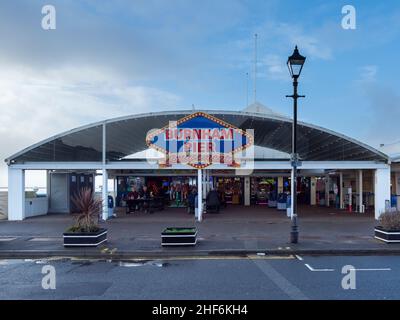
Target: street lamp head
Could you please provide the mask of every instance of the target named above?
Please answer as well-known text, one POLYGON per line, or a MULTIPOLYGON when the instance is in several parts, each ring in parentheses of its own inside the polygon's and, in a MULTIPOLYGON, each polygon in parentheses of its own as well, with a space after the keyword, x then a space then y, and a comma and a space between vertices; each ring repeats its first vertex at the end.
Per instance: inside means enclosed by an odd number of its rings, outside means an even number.
POLYGON ((296 44, 294 51, 292 55, 288 57, 287 65, 290 73, 291 77, 297 79, 300 75, 304 64, 306 59, 307 58, 301 55, 300 54, 296 44))

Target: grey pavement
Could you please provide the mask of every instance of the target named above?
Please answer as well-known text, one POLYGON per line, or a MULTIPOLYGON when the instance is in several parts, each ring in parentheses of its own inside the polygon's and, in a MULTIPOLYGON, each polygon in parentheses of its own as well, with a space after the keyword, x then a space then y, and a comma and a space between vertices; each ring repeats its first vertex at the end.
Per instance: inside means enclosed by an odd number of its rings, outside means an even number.
POLYGON ((110 260, 106 261, 66 259, 34 260, 0 260, 0 299, 175 299, 271 299, 275 300, 288 299, 300 300, 315 299, 400 299, 400 294, 398 289, 400 282, 400 257, 388 256, 341 256, 331 257, 325 256, 317 257, 303 256, 298 258, 292 257, 268 256, 263 257, 249 256, 245 258, 193 259, 181 259, 146 261, 116 261, 110 260), (42 268, 49 265, 55 268, 55 289, 42 289, 42 268), (346 264, 355 267, 355 288, 346 290, 341 285, 344 275, 341 271, 346 264))
POLYGON ((62 214, 56 214, 28 219, 21 222, 0 221, 0 256, 5 257, 10 254, 24 253, 73 256, 78 255, 133 255, 158 255, 224 253, 230 251, 234 253, 258 251, 319 254, 326 253, 346 254, 365 253, 400 253, 400 245, 394 244, 388 245, 373 238, 373 228, 376 223, 371 213, 362 214, 345 212, 332 208, 327 208, 303 206, 299 208, 300 241, 295 245, 289 243, 290 221, 283 212, 263 207, 229 207, 218 214, 206 214, 204 220, 199 223, 183 209, 171 209, 151 214, 139 213, 128 215, 122 214, 115 218, 101 224, 109 230, 108 242, 97 248, 64 248, 62 244, 62 232, 73 223, 73 216, 62 214), (198 244, 194 247, 185 247, 163 248, 160 244, 160 234, 163 229, 172 226, 196 226, 198 230, 198 244))

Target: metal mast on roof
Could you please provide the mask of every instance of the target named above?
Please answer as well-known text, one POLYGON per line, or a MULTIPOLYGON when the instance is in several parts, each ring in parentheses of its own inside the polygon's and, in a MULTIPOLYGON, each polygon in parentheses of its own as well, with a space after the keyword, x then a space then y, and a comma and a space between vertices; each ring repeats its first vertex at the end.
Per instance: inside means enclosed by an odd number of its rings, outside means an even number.
POLYGON ((249 103, 249 74, 250 73, 246 72, 246 107, 248 107, 249 103))
POLYGON ((255 39, 255 43, 254 60, 254 103, 256 103, 257 99, 257 37, 258 37, 257 33, 254 35, 255 39))

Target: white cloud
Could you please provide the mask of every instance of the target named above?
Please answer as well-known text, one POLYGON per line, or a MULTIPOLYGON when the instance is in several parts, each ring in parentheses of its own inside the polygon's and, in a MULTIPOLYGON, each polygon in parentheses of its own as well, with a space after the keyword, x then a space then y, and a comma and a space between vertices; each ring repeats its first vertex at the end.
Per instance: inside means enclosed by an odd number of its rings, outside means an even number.
POLYGON ((265 74, 261 74, 260 76, 264 76, 272 80, 287 80, 288 78, 288 71, 286 67, 286 64, 285 57, 274 54, 266 54, 262 59, 260 63, 261 69, 263 69, 267 72, 265 74))
POLYGON ((225 63, 232 68, 249 70, 251 74, 254 70, 254 34, 258 33, 258 61, 257 66, 258 70, 257 74, 259 78, 264 78, 272 80, 280 80, 289 81, 288 73, 285 61, 297 44, 301 53, 309 58, 314 59, 329 60, 333 58, 333 52, 330 45, 326 42, 325 35, 317 29, 313 30, 306 30, 299 24, 280 23, 273 20, 269 20, 248 31, 248 37, 232 41, 226 45, 228 50, 235 53, 231 56, 225 59, 225 63))
MULTIPOLYGON (((108 118, 129 114, 160 110, 176 109, 177 104, 182 100, 177 95, 151 87, 137 86, 127 83, 111 72, 98 69, 66 68, 54 69, 42 73, 26 68, 19 68, 2 69, 0 76, 0 108, 2 112, 0 119, 0 156, 2 160, 23 148, 57 133, 82 125, 108 118)), ((0 165, 0 186, 6 186, 5 164, 0 165)))
POLYGON ((376 80, 376 76, 378 71, 378 67, 375 65, 369 65, 367 66, 363 66, 360 70, 360 80, 366 82, 371 82, 376 80))
POLYGON ((291 46, 298 45, 302 52, 314 58, 320 59, 327 60, 332 58, 332 50, 326 43, 317 33, 309 32, 305 32, 302 27, 298 25, 280 24, 277 31, 293 45, 291 46))

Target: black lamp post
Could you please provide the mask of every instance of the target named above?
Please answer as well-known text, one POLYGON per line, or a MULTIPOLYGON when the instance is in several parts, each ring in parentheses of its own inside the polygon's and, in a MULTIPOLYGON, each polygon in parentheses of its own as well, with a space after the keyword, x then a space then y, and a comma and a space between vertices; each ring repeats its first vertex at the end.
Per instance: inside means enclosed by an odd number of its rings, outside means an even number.
POLYGON ((292 209, 291 221, 292 223, 291 227, 290 240, 291 243, 298 243, 298 233, 299 235, 297 220, 297 168, 298 164, 297 145, 297 99, 305 96, 297 94, 298 80, 301 73, 306 57, 300 55, 297 46, 296 46, 292 55, 288 57, 287 65, 291 76, 293 80, 293 95, 287 95, 286 97, 293 98, 294 103, 293 108, 294 117, 293 115, 292 138, 292 148, 291 163, 293 170, 293 178, 291 182, 292 184, 293 193, 292 198, 293 198, 292 209))

